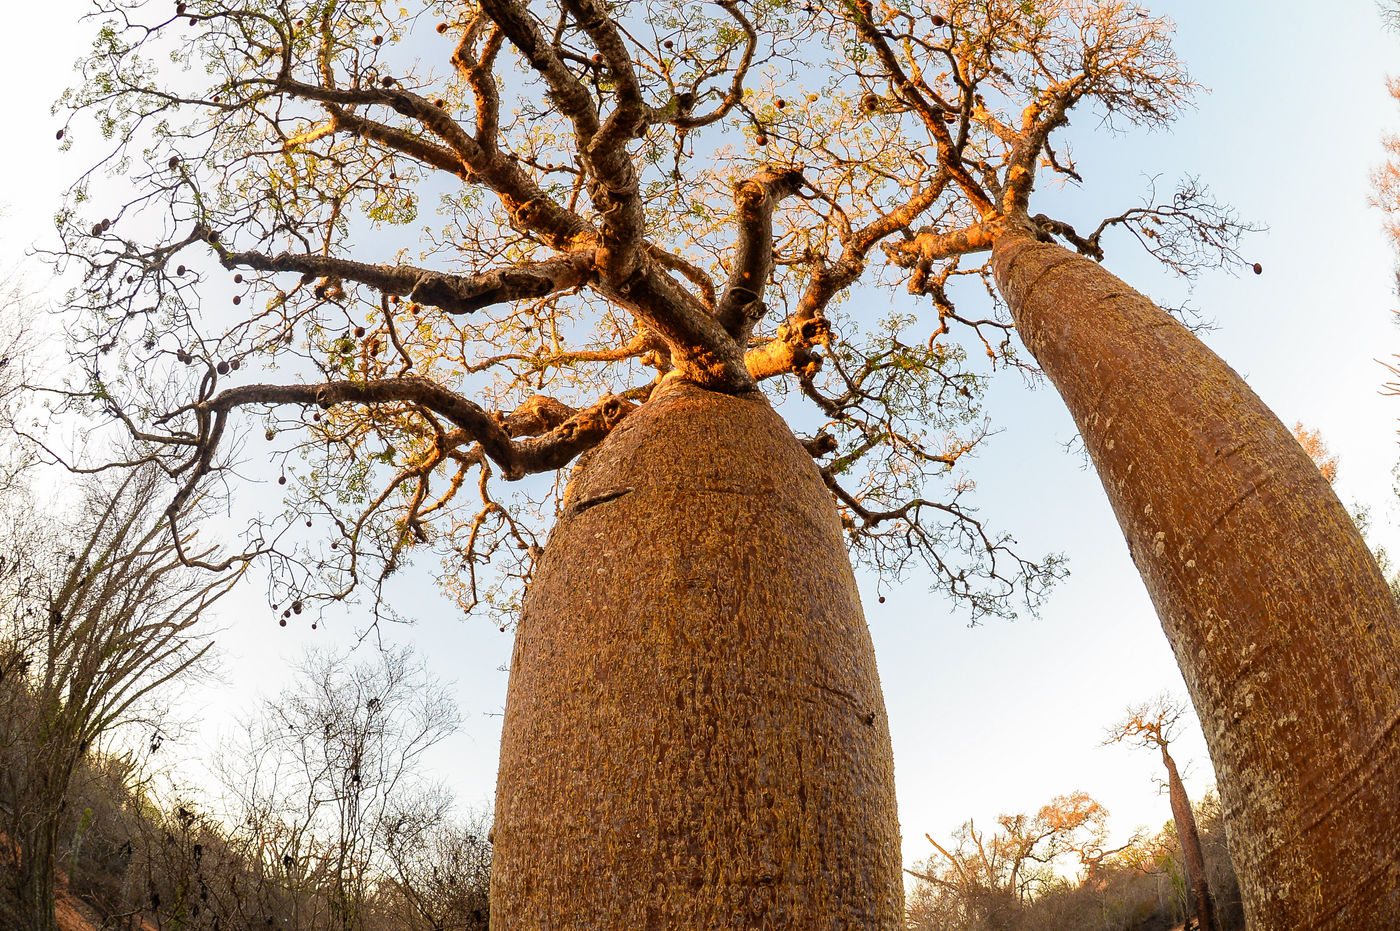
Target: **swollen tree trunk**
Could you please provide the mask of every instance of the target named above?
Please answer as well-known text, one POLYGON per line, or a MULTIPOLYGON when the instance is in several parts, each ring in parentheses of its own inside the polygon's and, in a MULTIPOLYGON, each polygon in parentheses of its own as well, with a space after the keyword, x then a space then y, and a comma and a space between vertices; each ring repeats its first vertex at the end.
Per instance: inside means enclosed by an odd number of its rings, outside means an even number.
POLYGON ((1014 230, 1001 235, 993 251, 995 276, 1026 346, 1055 385, 1078 425, 1189 687, 1215 766, 1248 923, 1257 929, 1395 929, 1400 925, 1400 618, 1384 579, 1346 511, 1298 443, 1236 373, 1175 320, 1093 262, 1014 230))
POLYGON ((873 652, 833 504, 810 457, 762 397, 720 395, 680 383, 664 387, 577 465, 521 616, 511 668, 496 801, 490 920, 492 929, 626 929, 902 929, 903 900, 890 742, 873 652))
POLYGON ((1204 858, 1194 813, 1175 762, 1164 742, 1160 747, 1161 756, 1168 775, 1169 799, 1178 836, 1181 844, 1188 883, 1194 902, 1198 931, 1216 931, 1214 904, 1205 870, 1204 858))

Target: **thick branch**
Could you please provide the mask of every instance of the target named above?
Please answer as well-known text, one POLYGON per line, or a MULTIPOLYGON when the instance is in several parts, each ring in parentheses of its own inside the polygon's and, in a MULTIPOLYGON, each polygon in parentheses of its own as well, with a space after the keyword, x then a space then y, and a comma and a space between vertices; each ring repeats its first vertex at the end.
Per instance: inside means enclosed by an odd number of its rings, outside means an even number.
POLYGON ((773 213, 778 201, 797 193, 805 182, 800 171, 794 168, 766 167, 754 177, 738 182, 735 187, 737 237, 728 281, 716 307, 715 315, 725 330, 741 344, 745 344, 754 324, 761 318, 763 293, 773 269, 773 213))
MULTIPOLYGON (((367 381, 337 381, 314 385, 250 385, 229 389, 194 407, 198 412, 222 415, 242 406, 290 404, 328 408, 338 403, 379 404, 402 402, 417 404, 451 420, 481 446, 486 455, 500 466, 505 477, 514 481, 528 474, 557 469, 602 440, 604 436, 636 406, 618 397, 608 397, 575 414, 541 435, 516 442, 504 422, 475 403, 428 379, 415 376, 367 381)), ((555 410, 543 403, 524 416, 542 425, 555 410)), ((523 422, 515 426, 526 432, 530 428, 523 422)))
POLYGON ((830 327, 826 318, 818 316, 803 320, 791 319, 780 325, 774 338, 763 344, 748 351, 745 355, 745 363, 750 375, 756 381, 792 372, 810 378, 820 369, 823 359, 812 350, 816 345, 825 344, 830 337, 830 327))
POLYGON ((645 262, 636 274, 620 284, 597 282, 595 288, 627 308, 649 330, 664 340, 670 349, 672 363, 682 376, 712 390, 730 392, 750 390, 755 384, 745 365, 743 351, 696 298, 651 262, 645 262))
POLYGON ((1001 207, 1002 213, 1007 216, 1025 213, 1034 182, 1036 166, 1051 133, 1067 123, 1067 112, 1079 99, 1082 78, 1076 78, 1054 89, 1047 105, 1037 100, 1025 108, 1022 118, 1022 129, 1016 138, 1006 167, 1001 207))
POLYGON ((345 128, 462 176, 469 171, 470 180, 496 191, 517 225, 544 234, 555 248, 565 252, 596 238, 596 232, 580 217, 555 203, 516 164, 494 148, 491 139, 474 140, 446 111, 425 98, 400 88, 385 89, 369 88, 343 89, 325 87, 284 79, 277 82, 277 89, 290 95, 331 105, 332 121, 340 121, 345 128), (427 142, 418 143, 403 130, 355 116, 338 108, 357 105, 380 105, 419 122, 449 146, 446 150, 427 142), (457 159, 450 164, 443 155, 449 150, 457 159))
POLYGON ((544 261, 490 270, 469 276, 447 274, 411 266, 374 265, 320 255, 284 253, 274 256, 253 252, 227 252, 216 245, 225 268, 240 267, 273 272, 292 272, 358 282, 377 289, 384 293, 407 296, 412 300, 455 314, 469 313, 494 304, 540 297, 586 284, 592 275, 594 255, 592 250, 586 249, 544 261))
POLYGON ((645 224, 645 213, 639 189, 639 177, 627 146, 646 130, 648 115, 630 52, 616 23, 598 0, 566 0, 565 5, 595 44, 611 78, 615 106, 596 133, 589 139, 580 138, 580 155, 590 177, 589 194, 602 219, 602 250, 600 270, 609 280, 620 281, 630 276, 638 265, 645 224))
POLYGON ((331 117, 326 122, 287 140, 285 144, 289 149, 299 147, 336 132, 349 132, 372 140, 389 149, 400 152, 425 164, 464 178, 469 176, 469 167, 459 154, 450 149, 395 127, 361 117, 336 104, 322 101, 331 117))
POLYGON ((483 0, 480 7, 496 24, 531 66, 546 81, 551 99, 572 122, 582 148, 598 130, 598 117, 591 95, 586 87, 564 64, 554 47, 541 32, 526 8, 515 0, 483 0))
POLYGON ((911 267, 920 261, 937 261, 961 255, 990 250, 1003 224, 996 221, 980 222, 951 232, 927 229, 917 234, 912 240, 885 246, 886 253, 894 263, 903 267, 911 267))
POLYGON ((492 71, 492 65, 502 45, 504 35, 499 28, 493 27, 488 34, 482 53, 478 57, 472 49, 487 22, 484 16, 478 15, 472 19, 453 54, 452 61, 464 77, 475 98, 477 114, 477 142, 484 147, 494 146, 499 127, 499 95, 492 71))

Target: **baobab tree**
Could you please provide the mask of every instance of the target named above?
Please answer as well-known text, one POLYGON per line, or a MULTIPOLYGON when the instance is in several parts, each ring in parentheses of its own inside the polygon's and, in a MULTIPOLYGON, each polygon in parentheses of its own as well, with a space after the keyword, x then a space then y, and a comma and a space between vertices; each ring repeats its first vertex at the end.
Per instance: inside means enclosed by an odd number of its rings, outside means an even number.
POLYGON ((1057 139, 1075 107, 1124 123, 1165 124, 1195 88, 1170 49, 1170 24, 1126 3, 1051 0, 813 6, 503 0, 385 7, 369 1, 188 0, 175 4, 97 0, 108 22, 69 102, 117 138, 122 194, 84 180, 64 214, 64 258, 84 270, 85 379, 72 396, 122 422, 188 487, 210 468, 243 412, 260 412, 290 494, 287 514, 259 526, 283 620, 317 600, 377 586, 415 550, 438 552, 462 605, 519 615, 498 782, 492 921, 498 927, 899 925, 901 914, 889 746, 874 663, 845 553, 896 577, 918 559, 978 616, 1034 602, 1061 571, 1057 559, 1020 557, 972 511, 960 463, 985 432, 964 344, 1016 364, 1012 328, 1066 399, 1100 470, 1201 712, 1221 780, 1252 917, 1261 924, 1380 920, 1393 893, 1395 612, 1371 597, 1376 570, 1316 469, 1249 389, 1187 331, 1097 266, 1110 230, 1125 230, 1182 273, 1234 262, 1243 224, 1195 181, 1084 230, 1029 208, 1037 174, 1079 175, 1057 139), (880 275, 929 298, 934 311, 869 319, 850 289, 880 275), (964 313, 949 298, 957 280, 996 284, 1011 317, 964 313), (506 499, 498 484, 573 464, 569 480, 506 499), (439 201, 439 217, 405 248, 425 197, 439 201), (143 383, 172 370, 187 386, 153 394, 143 383), (170 54, 199 69, 176 74, 154 61, 170 54), (799 443, 784 418, 812 427, 799 443), (545 546, 541 513, 558 515, 545 546), (276 384, 248 377, 276 366, 276 384))
POLYGON ((1177 834, 1180 841, 1187 879, 1199 931, 1213 931, 1217 928, 1213 898, 1205 871, 1205 862, 1195 817, 1178 768, 1169 748, 1178 735, 1178 726, 1188 710, 1183 702, 1164 694, 1148 702, 1128 708, 1124 718, 1109 729, 1105 744, 1127 742, 1159 751, 1166 774, 1169 799, 1177 834))
POLYGON ((1248 921, 1259 927, 1388 927, 1400 920, 1400 734, 1400 616, 1374 559, 1329 484, 1287 429, 1233 370, 1171 316, 1100 267, 1106 230, 1125 225, 1159 258, 1189 275, 1209 253, 1237 262, 1237 221, 1188 183, 1166 203, 1133 208, 1086 231, 1030 210, 1034 183, 1042 172, 1075 179, 1078 172, 1054 143, 1074 107, 1098 107, 1105 119, 1156 124, 1168 118, 1192 88, 1167 44, 1167 28, 1130 4, 958 4, 919 15, 857 1, 845 16, 868 50, 866 70, 924 125, 967 209, 888 247, 893 259, 911 269, 910 285, 942 301, 938 280, 967 256, 991 253, 989 268, 1022 342, 1063 397, 1084 439, 1183 673, 1205 732, 1219 782, 1248 921))

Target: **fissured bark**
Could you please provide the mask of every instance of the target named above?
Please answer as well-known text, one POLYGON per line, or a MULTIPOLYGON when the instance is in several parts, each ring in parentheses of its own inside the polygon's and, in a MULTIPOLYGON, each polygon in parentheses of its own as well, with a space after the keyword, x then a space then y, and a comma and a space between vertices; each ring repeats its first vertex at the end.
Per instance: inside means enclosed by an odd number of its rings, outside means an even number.
POLYGON ((490 918, 493 930, 902 929, 903 899, 890 741, 875 661, 835 509, 810 456, 762 397, 714 394, 683 383, 665 386, 577 465, 522 613, 511 667, 496 801, 490 918))
MULTIPOLYGON (((1191 692, 1213 759, 1249 927, 1257 929, 1400 929, 1400 616, 1370 552, 1329 485, 1289 432, 1234 371, 1170 316, 1093 262, 1015 229, 1001 236, 994 249, 994 272, 1024 342, 1063 397, 1084 439, 1191 692)), ((1301 359, 1299 377, 1313 377, 1301 359)))

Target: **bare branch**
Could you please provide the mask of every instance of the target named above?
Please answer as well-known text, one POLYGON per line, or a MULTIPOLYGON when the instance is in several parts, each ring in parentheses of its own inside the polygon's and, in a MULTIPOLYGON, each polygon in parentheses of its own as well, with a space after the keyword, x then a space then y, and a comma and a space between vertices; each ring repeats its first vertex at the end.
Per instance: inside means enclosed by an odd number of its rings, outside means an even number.
POLYGON ((589 282, 594 272, 594 250, 585 249, 552 259, 530 263, 521 263, 468 276, 446 274, 412 266, 373 265, 324 255, 282 253, 273 257, 255 252, 230 252, 216 245, 221 263, 229 269, 240 267, 261 271, 298 272, 306 276, 359 282, 387 294, 406 296, 419 303, 438 307, 451 314, 469 313, 495 304, 542 297, 561 291, 580 287, 589 282))

